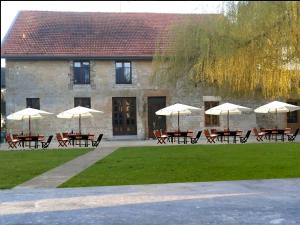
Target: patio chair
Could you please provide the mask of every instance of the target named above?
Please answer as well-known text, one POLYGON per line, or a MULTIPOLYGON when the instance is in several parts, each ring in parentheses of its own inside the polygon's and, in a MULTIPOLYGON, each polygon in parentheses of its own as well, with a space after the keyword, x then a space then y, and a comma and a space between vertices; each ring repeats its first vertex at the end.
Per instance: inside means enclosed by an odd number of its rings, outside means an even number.
MULTIPOLYGON (((12 134, 12 139, 19 140, 18 138, 18 134, 12 134)), ((19 141, 18 146, 21 146, 21 141, 19 141)))
POLYGON ((240 136, 240 143, 246 143, 251 133, 251 129, 250 131, 249 129, 244 137, 240 136))
POLYGON ((160 134, 162 133, 158 130, 154 130, 153 133, 158 142, 157 143, 157 144, 161 143, 159 144, 166 144, 165 140, 169 137, 166 135, 160 134))
POLYGON ((63 132, 62 135, 63 138, 68 139, 68 144, 71 145, 71 139, 69 137, 67 132, 63 132))
POLYGON ((287 135, 291 134, 292 129, 290 128, 285 128, 284 130, 284 134, 287 135))
POLYGON ((59 148, 60 146, 63 147, 67 147, 67 141, 68 143, 69 139, 65 138, 64 139, 60 133, 56 133, 56 138, 59 143, 59 147, 58 145, 59 148))
POLYGON ((296 137, 297 136, 299 132, 299 127, 295 132, 294 134, 290 134, 286 135, 288 136, 288 141, 290 142, 294 142, 296 137))
POLYGON ((191 141, 191 144, 196 144, 198 141, 202 133, 202 131, 198 131, 197 135, 195 136, 197 137, 190 137, 191 141))
POLYGON ((43 150, 44 149, 48 148, 50 144, 53 137, 53 135, 50 135, 48 138, 47 142, 42 142, 44 141, 41 142, 42 146, 43 150))
POLYGON ((12 139, 10 135, 11 134, 7 134, 5 138, 7 143, 8 143, 10 149, 11 148, 17 148, 16 144, 20 142, 18 139, 12 139))
POLYGON ((259 141, 263 141, 262 137, 263 138, 266 134, 265 132, 258 132, 256 128, 253 128, 253 131, 255 136, 258 142, 259 141))
POLYGON ((94 141, 95 137, 95 135, 90 133, 88 133, 88 140, 93 141, 94 141))
POLYGON ((208 130, 206 128, 204 131, 205 138, 206 137, 208 143, 215 143, 215 139, 219 136, 216 134, 210 134, 208 130))
POLYGON ((99 134, 99 135, 96 141, 92 141, 92 146, 94 147, 98 147, 98 146, 102 139, 103 135, 104 134, 99 134))

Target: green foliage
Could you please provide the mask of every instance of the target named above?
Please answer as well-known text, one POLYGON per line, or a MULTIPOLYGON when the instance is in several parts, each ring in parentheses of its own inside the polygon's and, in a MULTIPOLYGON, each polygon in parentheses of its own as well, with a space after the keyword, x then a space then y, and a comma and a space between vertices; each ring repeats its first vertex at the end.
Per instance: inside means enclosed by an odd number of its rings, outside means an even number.
POLYGON ((131 147, 121 148, 61 185, 61 187, 102 186, 111 185, 123 185, 164 183, 187 182, 213 181, 255 179, 282 178, 291 178, 300 177, 300 169, 299 144, 278 143, 276 144, 257 144, 235 145, 231 144, 219 145, 187 145, 183 146, 131 147))
POLYGON ((242 2, 228 2, 225 15, 205 16, 201 21, 195 20, 188 20, 176 25, 171 29, 168 46, 164 48, 158 46, 153 62, 154 72, 153 80, 165 83, 175 83, 179 79, 200 83, 204 86, 213 87, 223 96, 239 96, 273 98, 286 98, 300 96, 300 2, 289 1, 281 2, 252 2, 246 1, 242 2))

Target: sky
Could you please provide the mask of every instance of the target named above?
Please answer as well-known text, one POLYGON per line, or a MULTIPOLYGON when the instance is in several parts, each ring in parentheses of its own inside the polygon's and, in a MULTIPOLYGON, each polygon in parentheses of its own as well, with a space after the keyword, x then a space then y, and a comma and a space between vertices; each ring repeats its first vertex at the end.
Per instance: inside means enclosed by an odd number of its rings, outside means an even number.
MULTIPOLYGON (((199 14, 204 13, 220 13, 222 10, 222 1, 59 1, 1 1, 1 44, 7 32, 19 10, 36 10, 59 11, 66 11, 105 12, 148 12, 171 13, 195 13, 199 14)), ((1 58, 1 67, 5 66, 5 61, 1 58)))

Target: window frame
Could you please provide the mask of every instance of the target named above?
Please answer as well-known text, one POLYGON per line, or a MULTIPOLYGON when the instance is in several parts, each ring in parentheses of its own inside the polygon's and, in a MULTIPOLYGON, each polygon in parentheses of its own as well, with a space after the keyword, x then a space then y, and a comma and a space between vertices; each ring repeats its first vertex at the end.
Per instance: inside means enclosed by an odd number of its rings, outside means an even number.
MULTIPOLYGON (((211 115, 205 114, 204 123, 205 123, 205 127, 219 127, 220 125, 220 116, 216 115, 211 115), (216 123, 213 122, 216 120, 216 123)), ((219 105, 221 103, 218 101, 204 101, 204 105, 205 111, 209 109, 219 105), (206 105, 209 104, 209 106, 206 105)))
POLYGON ((31 108, 40 110, 40 98, 26 98, 26 107, 29 108, 29 107, 31 108), (39 105, 37 106, 39 107, 35 107, 35 104, 39 105), (34 101, 38 101, 34 103, 33 103, 34 101))
POLYGON ((74 107, 80 106, 88 108, 91 108, 91 97, 74 97, 74 107), (88 100, 89 104, 89 107, 88 107, 83 104, 82 103, 83 100, 88 100), (78 103, 79 100, 79 104, 75 104, 78 103))
POLYGON ((130 61, 115 61, 115 83, 118 84, 132 84, 132 62, 130 61), (126 81, 125 76, 125 68, 128 68, 126 67, 125 67, 125 63, 129 63, 130 65, 130 79, 127 83, 126 81), (118 79, 117 64, 117 63, 121 63, 122 64, 121 71, 122 79, 118 79))
POLYGON ((88 85, 91 83, 90 74, 91 76, 90 72, 91 70, 90 67, 90 61, 86 60, 75 60, 77 61, 73 61, 73 84, 76 85, 88 85), (75 63, 80 63, 80 75, 79 73, 80 80, 78 81, 74 78, 76 78, 75 72, 75 68, 79 68, 77 67, 75 67, 75 63), (85 80, 84 69, 84 63, 88 63, 89 68, 88 73, 88 82, 84 82, 87 80, 85 80))

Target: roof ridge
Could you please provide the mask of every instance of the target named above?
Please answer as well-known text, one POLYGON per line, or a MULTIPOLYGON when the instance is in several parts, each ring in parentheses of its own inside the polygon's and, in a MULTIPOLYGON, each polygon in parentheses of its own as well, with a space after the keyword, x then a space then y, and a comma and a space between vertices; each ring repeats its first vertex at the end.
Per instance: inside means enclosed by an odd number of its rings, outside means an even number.
POLYGON ((150 12, 110 12, 92 11, 62 11, 44 10, 21 10, 19 11, 20 13, 27 12, 31 12, 50 13, 68 13, 89 14, 95 13, 104 14, 149 14, 147 15, 152 14, 158 15, 156 14, 165 15, 191 15, 195 16, 205 15, 203 16, 212 15, 221 15, 221 13, 172 13, 150 12))

